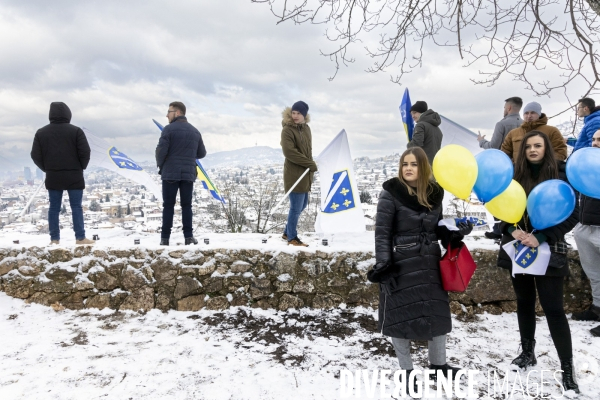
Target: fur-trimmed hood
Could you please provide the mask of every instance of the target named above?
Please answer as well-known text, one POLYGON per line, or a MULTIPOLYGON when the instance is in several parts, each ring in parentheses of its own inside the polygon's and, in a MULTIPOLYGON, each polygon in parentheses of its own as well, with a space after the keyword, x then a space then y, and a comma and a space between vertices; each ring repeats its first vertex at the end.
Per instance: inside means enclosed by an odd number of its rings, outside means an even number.
MULTIPOLYGON (((295 126, 300 125, 302 124, 297 124, 293 121, 292 116, 292 112, 291 107, 287 107, 283 110, 282 115, 282 126, 295 126)), ((305 120, 303 124, 306 124, 310 122, 310 114, 306 114, 305 120)))
MULTIPOLYGON (((406 206, 414 210, 419 210, 424 207, 419 203, 416 195, 411 195, 405 185, 400 182, 399 178, 395 177, 384 182, 382 186, 388 192, 397 200, 406 206)), ((433 191, 428 197, 428 201, 431 205, 433 210, 441 205, 444 195, 444 191, 435 181, 433 184, 433 191)))

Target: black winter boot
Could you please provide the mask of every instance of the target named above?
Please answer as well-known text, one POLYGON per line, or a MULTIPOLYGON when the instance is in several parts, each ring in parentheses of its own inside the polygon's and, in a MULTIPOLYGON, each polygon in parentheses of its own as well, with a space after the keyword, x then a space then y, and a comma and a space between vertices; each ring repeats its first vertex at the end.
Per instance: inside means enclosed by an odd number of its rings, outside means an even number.
POLYGON ((516 365, 519 369, 524 369, 530 366, 536 366, 537 362, 534 351, 536 340, 521 338, 522 347, 522 351, 520 355, 512 361, 511 365, 516 365))
POLYGON ((573 320, 584 321, 599 321, 600 319, 600 315, 598 315, 595 311, 594 313, 596 307, 592 304, 588 309, 581 312, 576 312, 572 313, 572 318, 573 320))
POLYGON ((437 380, 437 371, 441 371, 444 377, 448 378, 450 372, 452 376, 452 380, 454 380, 457 374, 457 373, 462 370, 460 368, 451 366, 446 363, 446 364, 442 365, 438 365, 430 364, 429 369, 433 370, 434 372, 435 373, 431 376, 436 382, 437 380))
POLYGON ((560 359, 561 364, 562 374, 562 381, 563 387, 565 391, 572 390, 579 394, 580 392, 578 385, 576 381, 576 375, 573 363, 573 359, 572 358, 568 359, 560 359))
POLYGON ((194 244, 194 245, 198 244, 198 240, 193 237, 186 237, 185 240, 185 245, 187 245, 194 244))
MULTIPOLYGON (((406 394, 408 398, 411 398, 409 389, 410 375, 413 371, 413 369, 408 369, 410 370, 406 370, 406 379, 404 383, 406 394)), ((413 382, 413 393, 417 393, 418 389, 416 376, 413 382)))
POLYGON ((163 238, 161 237, 160 245, 163 246, 169 246, 169 238, 163 238))

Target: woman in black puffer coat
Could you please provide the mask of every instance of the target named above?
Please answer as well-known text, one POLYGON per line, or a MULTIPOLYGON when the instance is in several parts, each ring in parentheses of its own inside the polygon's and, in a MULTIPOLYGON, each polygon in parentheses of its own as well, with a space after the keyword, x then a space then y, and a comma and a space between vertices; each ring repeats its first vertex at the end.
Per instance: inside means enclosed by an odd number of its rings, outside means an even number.
POLYGON ((399 176, 385 182, 378 202, 375 234, 376 264, 368 274, 369 281, 380 283, 379 328, 385 336, 391 336, 401 367, 409 373, 413 368, 410 352, 410 340, 429 340, 430 368, 446 373, 451 370, 454 376, 459 369, 447 365, 445 350, 446 334, 451 331, 451 318, 448 294, 442 287, 439 263, 441 252, 438 240, 446 247, 450 241, 454 247, 458 246, 464 235, 472 230, 472 224, 461 224, 458 231, 451 232, 437 224, 442 218, 442 203, 444 191, 432 178, 431 168, 426 155, 421 148, 415 147, 404 152, 400 159, 399 176))
MULTIPOLYGON (((545 275, 514 274, 511 278, 517 301, 517 313, 522 349, 522 353, 511 362, 516 368, 526 368, 538 364, 534 352, 535 345, 536 315, 535 311, 536 291, 547 319, 548 326, 561 363, 563 385, 565 389, 579 392, 574 373, 571 335, 569 325, 563 307, 563 280, 569 273, 566 253, 567 247, 564 236, 575 227, 578 221, 579 208, 576 201, 574 210, 566 220, 557 225, 534 232, 526 212, 516 225, 503 222, 501 228, 503 235, 497 265, 502 268, 512 271, 512 261, 502 246, 514 240, 518 240, 527 247, 535 248, 547 241, 551 252, 549 264, 545 275)), ((568 183, 565 170, 565 162, 556 160, 552 146, 547 135, 538 131, 532 131, 525 135, 515 162, 515 180, 522 185, 527 195, 539 184, 549 179, 560 179, 568 183)))

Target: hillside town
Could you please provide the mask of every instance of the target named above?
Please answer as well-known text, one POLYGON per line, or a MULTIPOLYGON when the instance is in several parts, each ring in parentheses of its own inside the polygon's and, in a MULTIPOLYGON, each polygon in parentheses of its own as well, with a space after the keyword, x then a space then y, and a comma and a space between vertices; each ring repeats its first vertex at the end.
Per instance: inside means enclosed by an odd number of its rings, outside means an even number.
MULTIPOLYGON (((242 232, 275 233, 282 230, 287 216, 286 202, 274 209, 283 194, 282 176, 283 172, 282 164, 271 158, 272 164, 258 165, 244 165, 231 160, 235 166, 218 166, 206 170, 227 201, 225 205, 213 199, 197 180, 194 189, 193 215, 196 232, 242 232)), ((161 199, 157 199, 143 186, 128 180, 114 172, 99 168, 92 168, 85 172, 86 186, 83 199, 84 217, 87 229, 94 235, 101 235, 102 230, 118 228, 141 232, 159 232, 162 222, 162 212, 161 199)), ((27 167, 21 170, 4 172, 0 177, 0 233, 18 232, 36 234, 48 234, 47 214, 49 206, 48 193, 42 185, 44 175, 39 169, 34 171, 27 167)), ((374 230, 376 206, 382 183, 398 174, 399 153, 385 157, 373 158, 363 157, 355 159, 354 166, 360 198, 365 216, 365 230, 374 230)), ((319 174, 317 172, 310 197, 308 212, 304 213, 299 223, 301 233, 313 231, 320 200, 319 174)), ((451 201, 447 207, 446 215, 459 215, 466 212, 471 216, 486 218, 485 208, 476 204, 468 204, 461 201, 451 201)), ((60 222, 63 229, 70 229, 72 224, 68 196, 64 193, 60 222)), ((160 179, 156 169, 151 163, 141 164, 158 184, 160 179)), ((176 205, 175 230, 181 229, 181 208, 176 205)))

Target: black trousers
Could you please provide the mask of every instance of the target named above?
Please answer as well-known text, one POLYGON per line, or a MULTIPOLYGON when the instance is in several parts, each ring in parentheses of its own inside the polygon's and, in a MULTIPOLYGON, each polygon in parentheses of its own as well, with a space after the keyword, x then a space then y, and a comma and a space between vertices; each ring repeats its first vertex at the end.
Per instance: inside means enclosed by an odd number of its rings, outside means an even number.
POLYGON ((536 321, 535 307, 536 297, 536 288, 538 293, 541 305, 546 316, 551 336, 560 359, 568 359, 572 358, 572 343, 570 330, 563 306, 563 287, 564 277, 540 276, 522 274, 518 274, 513 278, 511 274, 512 283, 517 297, 517 311, 518 321, 521 338, 530 339, 535 339, 536 321))
POLYGON ((182 210, 182 221, 184 238, 193 237, 192 209, 193 181, 170 181, 162 180, 163 207, 163 216, 161 238, 170 238, 171 230, 173 225, 174 209, 178 190, 180 195, 180 203, 182 210))

